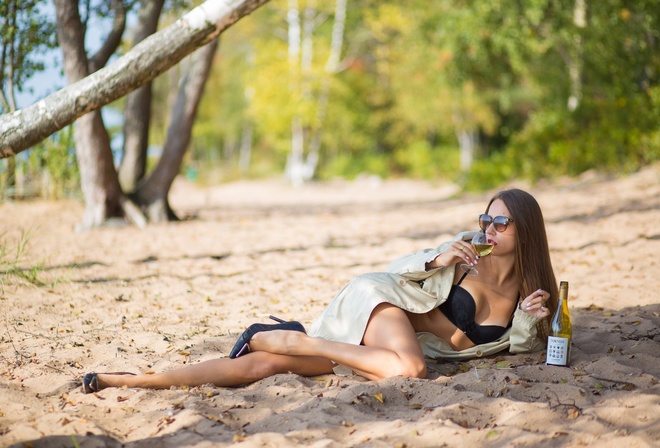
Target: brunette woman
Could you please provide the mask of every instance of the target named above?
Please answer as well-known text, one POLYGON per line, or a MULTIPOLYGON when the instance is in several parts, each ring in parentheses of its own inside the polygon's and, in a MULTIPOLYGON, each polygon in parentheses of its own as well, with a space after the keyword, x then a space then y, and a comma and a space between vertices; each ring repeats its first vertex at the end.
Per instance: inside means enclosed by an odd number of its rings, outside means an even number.
POLYGON ((516 188, 500 192, 492 198, 478 220, 480 227, 494 247, 490 255, 479 258, 470 243, 474 232, 464 232, 434 249, 428 249, 404 256, 391 263, 386 272, 364 274, 348 283, 314 322, 307 333, 300 323, 279 321, 275 324, 253 324, 242 334, 228 358, 220 358, 157 374, 91 373, 84 375, 83 388, 86 394, 110 387, 168 388, 172 386, 194 386, 212 383, 217 386, 235 386, 256 381, 275 374, 291 372, 305 376, 352 371, 372 380, 395 376, 426 378, 426 358, 466 359, 484 356, 507 349, 514 354, 544 349, 547 337, 548 320, 557 306, 558 289, 551 263, 543 216, 538 203, 530 194, 516 188), (478 274, 465 276, 461 264, 478 266, 478 274))

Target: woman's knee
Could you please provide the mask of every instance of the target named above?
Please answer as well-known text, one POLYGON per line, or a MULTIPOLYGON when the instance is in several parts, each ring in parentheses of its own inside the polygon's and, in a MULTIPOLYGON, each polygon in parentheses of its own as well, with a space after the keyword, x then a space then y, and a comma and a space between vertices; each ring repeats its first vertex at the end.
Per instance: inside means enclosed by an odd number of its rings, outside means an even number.
POLYGON ((424 379, 427 375, 427 368, 426 363, 423 358, 413 357, 405 357, 399 359, 398 363, 392 363, 385 375, 385 377, 392 377, 401 376, 407 378, 417 378, 424 379))
POLYGON ((422 379, 426 378, 427 374, 427 366, 425 360, 417 357, 413 357, 402 361, 403 367, 401 375, 408 378, 418 378, 422 379))
POLYGON ((255 381, 272 376, 280 372, 282 368, 282 357, 283 356, 261 351, 255 351, 244 357, 246 364, 244 371, 245 376, 255 381))

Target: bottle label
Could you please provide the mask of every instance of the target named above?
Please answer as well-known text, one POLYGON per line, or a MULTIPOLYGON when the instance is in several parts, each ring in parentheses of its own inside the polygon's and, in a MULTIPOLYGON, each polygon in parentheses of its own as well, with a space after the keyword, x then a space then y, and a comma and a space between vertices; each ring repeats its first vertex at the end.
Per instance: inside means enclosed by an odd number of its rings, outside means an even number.
POLYGON ((548 342, 546 364, 565 366, 568 364, 569 346, 570 340, 567 338, 548 336, 548 342))

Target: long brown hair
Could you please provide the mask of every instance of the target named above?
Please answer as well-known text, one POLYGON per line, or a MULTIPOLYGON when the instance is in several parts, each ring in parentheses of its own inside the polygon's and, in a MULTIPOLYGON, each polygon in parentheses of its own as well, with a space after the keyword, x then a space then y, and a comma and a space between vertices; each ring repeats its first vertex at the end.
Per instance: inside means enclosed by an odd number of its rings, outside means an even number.
POLYGON ((559 291, 551 260, 544 220, 540 206, 532 195, 520 189, 509 189, 497 193, 490 201, 486 209, 487 214, 493 201, 499 199, 503 201, 510 213, 516 227, 515 247, 516 253, 515 273, 518 280, 520 297, 524 298, 540 288, 550 293, 550 299, 545 303, 550 311, 550 316, 538 322, 536 326, 540 337, 545 340, 548 334, 549 323, 553 314, 557 308, 559 291))

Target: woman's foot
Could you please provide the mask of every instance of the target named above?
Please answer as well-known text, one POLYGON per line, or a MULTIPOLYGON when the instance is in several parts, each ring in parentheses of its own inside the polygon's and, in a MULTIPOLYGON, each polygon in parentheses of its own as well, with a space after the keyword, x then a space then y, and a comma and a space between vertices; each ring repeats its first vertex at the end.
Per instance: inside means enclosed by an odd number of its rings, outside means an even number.
POLYGON ((84 375, 82 383, 84 394, 94 393, 108 387, 121 387, 129 384, 128 383, 126 376, 134 376, 135 374, 128 372, 113 372, 109 373, 88 373, 84 375))
POLYGON ((229 355, 230 358, 236 358, 250 352, 250 343, 255 335, 262 332, 268 332, 276 330, 285 330, 305 333, 304 327, 298 321, 291 321, 287 322, 272 316, 270 317, 280 323, 275 324, 264 324, 258 323, 250 325, 242 334, 238 339, 231 351, 229 355))
POLYGON ((254 335, 251 340, 250 347, 252 351, 264 351, 275 354, 296 355, 302 355, 299 350, 304 339, 310 338, 305 333, 297 331, 277 330, 261 332, 254 335))

